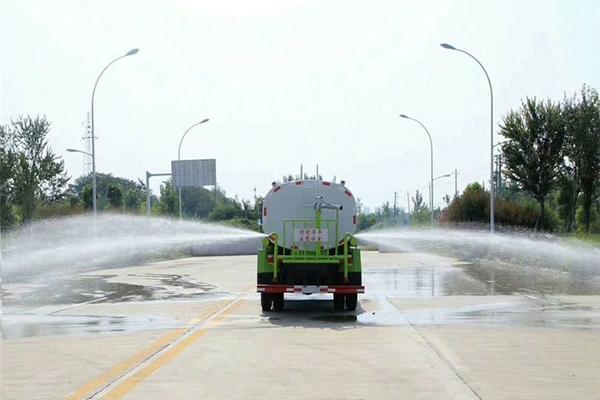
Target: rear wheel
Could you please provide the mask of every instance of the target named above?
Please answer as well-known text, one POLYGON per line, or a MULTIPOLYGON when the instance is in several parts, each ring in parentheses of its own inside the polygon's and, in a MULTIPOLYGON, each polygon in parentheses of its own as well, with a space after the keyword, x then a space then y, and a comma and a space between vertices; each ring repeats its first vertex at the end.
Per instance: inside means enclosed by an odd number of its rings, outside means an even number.
POLYGON ((271 307, 272 299, 270 294, 266 293, 261 293, 261 303, 262 311, 270 311, 271 307))
POLYGON ((284 295, 283 293, 273 294, 273 307, 275 311, 282 311, 284 307, 284 295))
POLYGON ((342 294, 334 294, 333 296, 333 300, 334 308, 336 311, 340 311, 344 309, 344 295, 342 294))
POLYGON ((353 311, 356 309, 357 305, 357 294, 348 294, 345 296, 346 308, 349 311, 353 311))

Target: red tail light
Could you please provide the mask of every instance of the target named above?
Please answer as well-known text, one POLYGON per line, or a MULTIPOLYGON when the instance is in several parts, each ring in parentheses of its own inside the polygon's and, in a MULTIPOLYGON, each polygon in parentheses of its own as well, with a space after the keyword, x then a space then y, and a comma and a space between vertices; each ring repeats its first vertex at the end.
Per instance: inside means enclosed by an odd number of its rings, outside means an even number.
POLYGON ((263 209, 263 216, 265 216, 266 218, 267 214, 267 209, 265 206, 263 209))
POLYGON ((356 215, 353 215, 353 223, 355 226, 357 222, 356 221, 356 215))

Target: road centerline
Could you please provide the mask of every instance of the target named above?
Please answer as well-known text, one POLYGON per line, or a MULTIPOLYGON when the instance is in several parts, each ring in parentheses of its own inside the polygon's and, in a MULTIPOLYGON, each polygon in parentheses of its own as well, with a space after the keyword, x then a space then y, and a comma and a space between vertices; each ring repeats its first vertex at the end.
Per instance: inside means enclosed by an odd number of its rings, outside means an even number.
MULTIPOLYGON (((136 353, 124 361, 113 366, 112 368, 89 381, 66 397, 67 400, 75 400, 92 399, 106 388, 133 369, 163 350, 168 346, 195 328, 196 326, 191 328, 187 327, 183 328, 179 328, 166 334, 154 341, 151 345, 136 353)), ((205 321, 213 317, 240 298, 228 301, 222 301, 216 304, 215 311, 211 310, 205 318, 197 317, 190 320, 188 324, 200 325, 205 321)))
POLYGON ((209 328, 219 323, 246 298, 248 291, 241 296, 227 303, 205 319, 174 339, 169 343, 125 372, 106 384, 98 391, 86 398, 90 400, 97 399, 119 399, 128 393, 159 369, 171 361, 197 340, 206 334, 209 328))

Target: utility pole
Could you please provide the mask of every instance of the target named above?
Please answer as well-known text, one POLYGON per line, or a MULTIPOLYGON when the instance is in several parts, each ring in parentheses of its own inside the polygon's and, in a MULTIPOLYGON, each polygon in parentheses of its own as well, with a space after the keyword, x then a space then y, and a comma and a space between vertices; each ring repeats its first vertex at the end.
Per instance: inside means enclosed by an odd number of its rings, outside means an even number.
MULTIPOLYGON (((83 148, 86 153, 92 154, 91 141, 91 119, 90 114, 88 111, 86 121, 84 122, 85 132, 82 138, 84 143, 84 148, 83 148)), ((83 157, 83 172, 85 176, 89 176, 92 171, 92 161, 91 157, 83 157)))
POLYGON ((455 198, 458 198, 457 180, 457 177, 458 173, 456 168, 454 172, 455 184, 455 198))
POLYGON ((147 213, 147 217, 150 217, 151 213, 151 193, 149 184, 150 176, 151 176, 150 172, 146 171, 146 203, 147 213))
POLYGON ((408 219, 407 217, 408 226, 410 226, 410 194, 408 190, 407 192, 407 207, 408 213, 407 212, 408 219))
POLYGON ((432 191, 432 187, 431 183, 428 184, 429 191, 429 195, 431 210, 433 214, 433 206, 432 191))
POLYGON ((499 154, 497 156, 497 188, 496 192, 499 193, 502 187, 502 177, 501 172, 502 160, 502 156, 503 155, 499 154))
POLYGON ((397 192, 394 192, 394 225, 398 224, 397 223, 397 192))

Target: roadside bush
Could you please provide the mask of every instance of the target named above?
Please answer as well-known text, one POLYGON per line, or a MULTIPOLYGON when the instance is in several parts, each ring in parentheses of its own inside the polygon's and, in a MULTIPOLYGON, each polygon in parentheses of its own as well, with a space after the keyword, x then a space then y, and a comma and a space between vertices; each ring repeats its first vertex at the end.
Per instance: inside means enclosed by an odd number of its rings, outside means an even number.
POLYGON ((431 219, 431 213, 429 207, 422 206, 412 212, 410 223, 414 227, 429 226, 431 219))
POLYGON ((360 231, 365 230, 373 226, 377 223, 377 216, 374 214, 366 214, 362 213, 358 215, 357 222, 357 230, 360 231))
POLYGON ((540 210, 538 205, 533 199, 507 200, 498 198, 496 202, 496 221, 501 224, 520 226, 533 228, 540 217, 540 210))
POLYGON ((221 203, 216 206, 209 215, 208 218, 211 221, 219 221, 230 220, 243 217, 241 208, 232 203, 221 203))
POLYGON ((478 183, 473 183, 466 187, 461 196, 455 198, 449 206, 444 210, 440 219, 441 222, 484 222, 489 220, 489 193, 478 183))
MULTIPOLYGON (((462 195, 455 199, 443 212, 440 221, 444 223, 453 222, 486 223, 489 221, 489 192, 485 190, 478 183, 474 183, 467 186, 462 195)), ((522 196, 512 199, 496 198, 495 209, 495 220, 497 224, 531 228, 535 228, 537 222, 541 215, 539 204, 534 199, 527 197, 522 196)), ((541 224, 544 229, 551 231, 555 230, 559 225, 559 219, 555 210, 547 207, 547 212, 541 224)))
POLYGON ((36 207, 34 214, 33 219, 41 219, 66 216, 80 214, 85 212, 83 205, 77 202, 73 202, 69 199, 68 201, 63 201, 54 203, 46 204, 41 204, 36 207))

